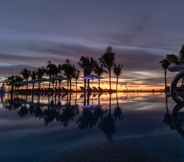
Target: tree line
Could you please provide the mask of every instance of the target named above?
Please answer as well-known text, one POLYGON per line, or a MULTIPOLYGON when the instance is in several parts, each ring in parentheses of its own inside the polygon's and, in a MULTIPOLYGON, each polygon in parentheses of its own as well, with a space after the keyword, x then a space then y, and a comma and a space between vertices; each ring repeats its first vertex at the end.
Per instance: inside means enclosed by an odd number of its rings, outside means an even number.
MULTIPOLYGON (((47 66, 45 67, 40 67, 34 70, 29 70, 25 68, 17 75, 13 75, 9 77, 4 81, 3 85, 5 84, 13 86, 15 82, 19 82, 39 79, 44 78, 42 77, 46 75, 49 79, 56 76, 61 75, 67 78, 67 89, 71 90, 72 84, 72 79, 75 80, 76 86, 76 91, 77 89, 77 82, 79 78, 81 70, 77 69, 75 65, 73 65, 69 59, 65 59, 67 60, 62 64, 56 65, 50 61, 47 62, 47 66)), ((116 91, 118 88, 118 80, 121 73, 122 72, 123 64, 116 64, 115 61, 115 54, 112 50, 111 46, 106 47, 106 51, 101 57, 96 60, 92 57, 87 57, 81 56, 79 61, 78 62, 79 67, 83 70, 83 72, 84 76, 89 75, 93 73, 99 76, 98 83, 99 88, 100 86, 100 76, 102 76, 102 74, 107 73, 109 76, 109 90, 112 90, 111 86, 112 70, 116 78, 116 91)), ((89 81, 88 79, 84 79, 84 85, 89 87, 89 81)), ((56 83, 57 85, 57 81, 61 84, 61 80, 57 79, 56 83)), ((50 86, 50 81, 49 83, 49 88, 50 86)), ((28 85, 27 83, 27 87, 28 89, 28 85)), ((34 82, 33 85, 34 87, 34 82)))

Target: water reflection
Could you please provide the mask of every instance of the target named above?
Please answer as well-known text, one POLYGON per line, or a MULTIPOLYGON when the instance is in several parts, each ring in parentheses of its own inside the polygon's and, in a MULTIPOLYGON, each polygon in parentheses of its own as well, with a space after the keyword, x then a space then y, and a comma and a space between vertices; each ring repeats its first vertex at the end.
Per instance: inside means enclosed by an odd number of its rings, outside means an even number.
POLYGON ((164 119, 161 121, 167 125, 169 125, 170 129, 171 130, 172 130, 176 129, 179 134, 183 137, 184 137, 184 104, 179 104, 179 103, 175 105, 172 111, 172 115, 169 111, 168 104, 168 97, 169 96, 165 95, 166 110, 166 114, 164 115, 164 119))
POLYGON ((175 128, 179 134, 183 137, 184 137, 184 105, 182 104, 177 104, 173 109, 172 116, 172 120, 175 128))
POLYGON ((41 97, 32 95, 31 100, 33 101, 29 102, 27 100, 27 96, 20 96, 26 98, 24 99, 17 97, 5 100, 5 102, 3 102, 5 108, 11 111, 12 110, 16 110, 17 114, 21 117, 27 116, 29 115, 39 119, 43 119, 45 123, 45 125, 48 125, 48 123, 52 122, 55 120, 59 122, 63 122, 63 125, 66 127, 69 121, 72 120, 75 115, 78 114, 78 108, 77 101, 75 101, 75 104, 71 105, 71 95, 67 95, 67 103, 63 105, 62 105, 60 100, 60 96, 51 96, 53 97, 48 96, 48 102, 46 103, 41 103, 40 100, 41 97), (37 97, 36 102, 32 102, 34 101, 34 97, 37 97), (59 97, 58 100, 57 102, 57 97, 59 97))
POLYGON ((166 108, 166 112, 164 116, 164 119, 162 121, 164 124, 169 125, 171 131, 172 129, 173 131, 174 127, 172 120, 172 114, 170 114, 168 106, 168 97, 171 97, 166 95, 168 94, 165 94, 165 98, 166 108))
POLYGON ((7 110, 14 111, 17 113, 20 118, 26 117, 27 116, 36 118, 44 121, 44 125, 48 125, 52 122, 58 122, 62 123, 66 128, 71 121, 75 122, 79 129, 80 130, 91 129, 94 127, 101 129, 105 133, 108 140, 113 140, 113 134, 116 132, 115 121, 119 119, 119 120, 123 119, 123 115, 122 110, 119 104, 118 97, 118 93, 114 98, 116 101, 115 108, 114 106, 112 110, 112 94, 108 93, 105 97, 106 102, 102 104, 100 103, 105 99, 101 98, 102 94, 81 94, 75 93, 77 94, 66 93, 68 94, 52 95, 45 96, 37 95, 10 95, 10 99, 6 99, 2 102, 4 106, 7 110), (82 102, 77 100, 81 100, 82 97, 82 102), (102 107, 105 106, 105 108, 102 107))

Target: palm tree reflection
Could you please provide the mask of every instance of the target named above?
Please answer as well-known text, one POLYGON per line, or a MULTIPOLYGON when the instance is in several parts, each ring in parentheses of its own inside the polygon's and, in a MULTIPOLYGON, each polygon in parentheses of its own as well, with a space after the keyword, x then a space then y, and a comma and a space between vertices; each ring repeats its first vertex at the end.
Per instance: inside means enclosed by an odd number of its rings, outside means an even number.
POLYGON ((82 117, 79 118, 76 123, 77 123, 80 130, 85 129, 91 128, 90 129, 94 126, 96 126, 97 121, 98 123, 99 117, 102 121, 102 117, 107 111, 102 110, 100 103, 100 95, 98 95, 98 104, 96 105, 89 105, 90 101, 89 102, 90 98, 91 93, 90 95, 90 93, 86 93, 86 95, 84 95, 84 101, 85 101, 84 103, 82 117))
POLYGON ((25 100, 21 99, 17 97, 16 96, 13 100, 9 99, 11 100, 6 99, 8 100, 5 100, 4 104, 5 108, 11 111, 12 110, 16 110, 20 108, 23 104, 24 102, 25 104, 25 100))
POLYGON ((113 138, 112 133, 113 135, 116 131, 115 126, 115 121, 117 118, 118 117, 119 119, 123 119, 123 115, 121 109, 119 105, 118 99, 118 95, 116 92, 116 97, 117 103, 116 108, 115 108, 112 116, 111 111, 111 95, 113 94, 109 93, 109 109, 108 113, 106 117, 102 118, 102 120, 99 124, 99 128, 101 128, 104 133, 105 133, 107 138, 109 141, 113 140, 113 138), (114 118, 113 116, 114 114, 114 118))
POLYGON ((119 105, 118 98, 118 93, 116 93, 116 97, 117 105, 115 109, 113 115, 114 113, 115 120, 116 120, 118 116, 119 119, 123 119, 123 115, 121 109, 119 105))
POLYGON ((34 114, 35 118, 37 118, 41 119, 43 117, 43 113, 41 107, 40 106, 36 106, 33 111, 32 113, 34 114))
POLYGON ((67 94, 67 103, 64 105, 61 104, 60 100, 58 101, 56 100, 56 96, 50 100, 50 96, 48 96, 48 104, 44 104, 40 103, 40 96, 37 96, 37 103, 33 102, 33 98, 35 97, 32 97, 32 102, 26 102, 26 100, 21 99, 17 97, 12 100, 5 100, 4 105, 5 108, 11 110, 17 110, 18 115, 21 117, 27 116, 29 115, 34 116, 34 117, 39 119, 43 119, 45 123, 45 125, 47 125, 55 120, 58 122, 62 122, 65 127, 66 127, 71 119, 72 121, 74 117, 77 113, 78 115, 78 105, 76 102, 78 101, 75 101, 75 105, 71 105, 71 94, 67 94))
POLYGON ((45 125, 49 125, 47 124, 51 122, 54 121, 54 118, 55 120, 58 116, 59 114, 55 109, 51 109, 50 108, 46 109, 43 113, 45 124, 45 125))
POLYGON ((77 124, 78 124, 80 130, 85 129, 91 128, 90 129, 96 124, 94 123, 96 123, 94 119, 95 119, 93 114, 91 110, 89 109, 85 109, 84 107, 83 112, 82 117, 81 117, 77 120, 77 124))
POLYGON ((184 110, 182 110, 184 107, 184 105, 182 104, 177 104, 173 109, 172 115, 172 119, 174 126, 174 127, 181 136, 184 137, 184 110))
POLYGON ((169 112, 168 105, 168 97, 165 93, 165 98, 166 108, 166 112, 164 116, 164 119, 162 121, 164 124, 169 125, 170 129, 173 130, 174 128, 172 120, 172 116, 169 112))
POLYGON ((28 115, 28 110, 26 106, 25 105, 21 106, 21 107, 18 112, 18 115, 21 117, 28 115))
MULTIPOLYGON (((67 97, 64 100, 67 102, 63 105, 61 101, 64 99, 59 96, 48 96, 48 103, 43 103, 40 101, 42 96, 38 95, 36 95, 37 98, 35 103, 35 96, 31 96, 31 102, 27 102, 27 97, 25 96, 25 100, 18 97, 16 97, 12 100, 6 100, 4 104, 5 108, 9 109, 10 110, 16 110, 17 114, 21 117, 29 116, 29 115, 38 119, 40 119, 44 120, 44 124, 47 125, 52 122, 54 121, 63 123, 63 126, 66 127, 68 126, 69 122, 73 120, 75 116, 79 113, 77 101, 77 95, 76 93, 74 102, 70 101, 72 100, 71 93, 66 93, 67 97)), ((111 98, 112 94, 110 92, 109 97, 109 109, 107 110, 103 109, 101 104, 100 103, 100 99, 101 95, 98 95, 98 104, 94 105, 84 105, 83 107, 83 111, 81 117, 75 122, 78 126, 79 130, 90 129, 96 126, 102 130, 106 135, 108 140, 112 140, 113 139, 112 135, 116 132, 115 127, 115 121, 118 119, 123 119, 123 115, 118 101, 118 95, 116 94, 117 105, 116 106, 113 112, 112 113, 111 102, 111 98)), ((91 103, 89 101, 91 97, 87 96, 88 95, 90 95, 90 93, 86 95, 87 104, 91 103)))
POLYGON ((108 115, 106 117, 102 118, 102 120, 99 124, 99 129, 100 127, 105 134, 106 134, 107 138, 107 139, 111 141, 113 139, 112 134, 115 133, 115 124, 113 116, 111 114, 111 95, 112 95, 110 92, 109 97, 109 108, 108 115))
POLYGON ((73 120, 74 116, 77 114, 78 110, 77 111, 77 106, 73 105, 75 106, 71 105, 73 106, 69 105, 65 105, 67 106, 63 109, 63 113, 59 115, 59 121, 62 122, 63 122, 63 126, 66 127, 67 127, 70 120, 73 120))

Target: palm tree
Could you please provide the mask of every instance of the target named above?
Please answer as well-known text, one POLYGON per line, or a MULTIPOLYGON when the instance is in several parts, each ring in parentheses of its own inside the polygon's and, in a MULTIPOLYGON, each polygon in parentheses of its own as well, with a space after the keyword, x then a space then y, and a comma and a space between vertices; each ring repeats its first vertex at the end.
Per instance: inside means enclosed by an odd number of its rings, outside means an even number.
POLYGON ((35 80, 37 78, 35 69, 33 72, 32 70, 30 76, 32 80, 35 80))
POLYGON ((159 62, 161 65, 164 71, 164 75, 165 85, 165 89, 166 91, 167 84, 167 80, 166 76, 167 74, 167 70, 169 66, 171 63, 168 59, 164 59, 159 62))
POLYGON ((103 73, 107 73, 108 72, 104 69, 102 64, 100 65, 99 66, 98 62, 95 63, 94 71, 97 76, 99 76, 98 83, 98 87, 100 87, 100 77, 103 73))
POLYGON ((4 84, 5 84, 9 86, 11 86, 11 101, 13 99, 14 85, 14 83, 23 81, 23 78, 21 76, 15 75, 13 75, 9 77, 4 81, 3 85, 4 84))
POLYGON ((60 63, 57 67, 57 75, 61 73, 62 67, 62 65, 60 63))
MULTIPOLYGON (((36 71, 31 71, 31 72, 30 76, 32 80, 35 80, 37 78, 36 73, 36 71)), ((34 89, 34 85, 35 83, 33 81, 33 88, 31 89, 34 89)))
POLYGON ((20 73, 22 75, 23 79, 25 79, 27 82, 31 74, 31 71, 26 69, 25 67, 20 73))
MULTIPOLYGON (((178 56, 175 54, 168 54, 167 53, 166 58, 170 63, 170 65, 175 65, 184 64, 184 45, 182 45, 181 50, 179 52, 179 56, 178 56)), ((182 81, 182 85, 184 81, 184 76, 181 81, 182 81)))
MULTIPOLYGON (((59 75, 61 73, 62 69, 62 65, 60 63, 57 67, 57 75, 59 75)), ((59 84, 59 88, 61 85, 62 80, 58 80, 59 84)), ((57 82, 56 81, 56 83, 57 83, 57 82)))
POLYGON ((67 90, 69 85, 70 87, 70 91, 71 89, 71 83, 72 77, 73 77, 76 70, 75 65, 71 65, 70 61, 68 58, 62 66, 62 70, 64 71, 64 75, 66 76, 68 80, 67 81, 67 90))
MULTIPOLYGON (((81 56, 80 61, 79 60, 78 64, 83 70, 83 72, 84 76, 89 75, 91 74, 94 69, 95 63, 96 61, 91 57, 92 58, 81 56)), ((86 90, 86 79, 84 79, 84 86, 86 90)), ((88 81, 88 90, 89 88, 89 79, 88 81)))
MULTIPOLYGON (((36 75, 37 78, 40 79, 42 78, 46 71, 44 67, 40 67, 42 68, 39 68, 35 71, 36 75)), ((40 87, 40 81, 39 83, 39 89, 40 87)))
POLYGON ((110 46, 108 46, 106 50, 106 54, 105 52, 101 57, 100 59, 99 57, 99 60, 103 65, 106 69, 107 68, 109 75, 109 88, 111 91, 111 70, 113 66, 115 59, 115 53, 112 52, 112 47, 110 46))
POLYGON ((175 54, 168 54, 167 53, 166 58, 170 63, 172 65, 176 65, 180 64, 180 60, 179 56, 178 56, 175 54))
MULTIPOLYGON (((46 73, 49 77, 50 78, 56 76, 58 73, 58 67, 54 64, 50 62, 52 61, 48 61, 46 69, 46 73)), ((49 88, 50 86, 50 81, 49 83, 49 88)))
POLYGON ((80 70, 77 70, 76 68, 74 75, 74 77, 76 85, 76 92, 77 90, 77 81, 79 78, 80 70))
POLYGON ((4 84, 11 85, 15 83, 15 82, 19 82, 23 81, 23 78, 21 76, 15 75, 13 75, 9 77, 4 81, 4 84))
POLYGON ((56 65, 52 63, 50 62, 52 61, 48 61, 47 68, 46 66, 46 71, 49 76, 49 78, 50 78, 58 74, 58 69, 56 65))
POLYGON ((184 45, 182 45, 181 50, 179 52, 179 56, 178 56, 175 54, 168 54, 167 53, 166 58, 171 64, 175 65, 182 64, 184 63, 184 45))
POLYGON ((123 66, 124 65, 118 65, 114 64, 113 71, 116 77, 116 92, 118 88, 118 79, 121 73, 123 66))
MULTIPOLYGON (((31 71, 26 69, 25 67, 20 73, 22 75, 23 79, 25 79, 27 82, 31 74, 31 71)), ((28 88, 28 82, 27 84, 27 90, 28 88)))
POLYGON ((40 67, 42 68, 38 68, 35 72, 36 73, 36 77, 39 79, 42 78, 46 71, 44 67, 40 67))

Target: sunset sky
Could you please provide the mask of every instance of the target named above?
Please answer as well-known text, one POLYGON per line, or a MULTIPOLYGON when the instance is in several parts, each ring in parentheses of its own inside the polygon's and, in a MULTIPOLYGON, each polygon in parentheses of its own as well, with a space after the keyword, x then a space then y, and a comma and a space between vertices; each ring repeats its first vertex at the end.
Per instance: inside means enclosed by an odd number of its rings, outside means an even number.
MULTIPOLYGON (((184 43, 183 30, 184 32, 184 23, 183 18, 184 12, 183 8, 184 2, 181 0, 176 1, 168 0, 140 0, 136 1, 130 0, 95 0, 91 1, 83 0, 30 0, 0 0, 0 80, 3 81, 5 77, 9 76, 13 74, 18 74, 24 67, 31 70, 42 66, 46 66, 48 60, 58 65, 64 63, 65 59, 70 59, 72 64, 76 64, 77 68, 80 56, 85 56, 92 57, 96 59, 100 57, 105 53, 106 49, 109 45, 113 47, 113 51, 116 55, 115 63, 124 65, 120 82, 126 82, 129 87, 141 88, 141 85, 154 87, 159 86, 163 87, 164 80, 163 78, 164 74, 159 61, 165 58, 165 55, 173 53, 177 54, 184 43)), ((168 72, 168 84, 176 73, 168 72)))

